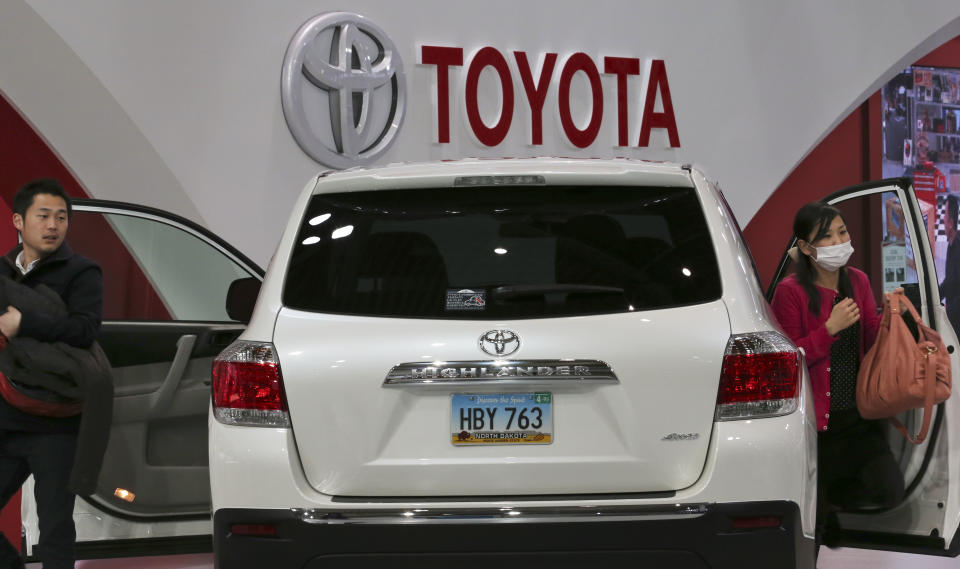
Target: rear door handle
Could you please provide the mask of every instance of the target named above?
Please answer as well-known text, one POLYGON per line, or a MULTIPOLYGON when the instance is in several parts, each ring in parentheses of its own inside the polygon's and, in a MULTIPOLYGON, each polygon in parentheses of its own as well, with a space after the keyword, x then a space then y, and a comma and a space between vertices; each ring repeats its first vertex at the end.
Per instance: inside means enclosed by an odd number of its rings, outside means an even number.
POLYGON ((167 409, 177 389, 193 351, 197 338, 196 334, 184 334, 177 340, 177 350, 167 374, 160 386, 154 393, 150 403, 148 415, 153 418, 167 409))

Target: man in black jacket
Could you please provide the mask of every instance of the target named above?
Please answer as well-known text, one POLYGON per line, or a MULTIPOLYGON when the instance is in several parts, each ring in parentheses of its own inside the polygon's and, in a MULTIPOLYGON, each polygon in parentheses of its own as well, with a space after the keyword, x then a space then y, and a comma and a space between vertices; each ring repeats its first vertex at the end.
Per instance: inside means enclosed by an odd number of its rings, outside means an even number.
MULTIPOLYGON (((44 312, 22 312, 10 305, 0 316, 0 331, 6 338, 29 337, 46 342, 62 342, 80 348, 89 348, 95 340, 101 323, 103 300, 102 272, 96 263, 74 253, 64 242, 72 211, 70 199, 59 184, 52 180, 38 180, 27 184, 16 193, 13 206, 13 223, 20 234, 22 243, 9 252, 0 264, 0 274, 32 288, 44 284, 61 296, 67 308, 67 316, 60 318, 44 312)), ((69 486, 81 417, 51 418, 23 413, 0 398, 0 499, 5 505, 31 473, 34 477, 40 535, 37 551, 45 569, 74 568, 76 529, 72 517, 75 498, 69 486)), ((0 535, 0 568, 23 566, 23 562, 12 545, 0 535)))

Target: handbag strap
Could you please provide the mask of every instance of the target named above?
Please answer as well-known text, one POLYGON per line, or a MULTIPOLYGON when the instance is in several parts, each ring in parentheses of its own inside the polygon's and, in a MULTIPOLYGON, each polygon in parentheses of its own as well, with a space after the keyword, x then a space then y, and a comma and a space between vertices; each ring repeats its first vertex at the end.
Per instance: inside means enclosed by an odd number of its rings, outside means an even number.
POLYGON ((900 291, 901 292, 890 292, 890 308, 891 312, 896 313, 901 311, 901 305, 906 307, 907 310, 918 324, 922 322, 922 319, 919 313, 904 292, 900 291), (895 301, 899 299, 899 303, 895 301))
POLYGON ((912 443, 919 445, 925 440, 929 430, 934 401, 937 382, 936 377, 936 365, 934 359, 930 357, 930 352, 925 357, 926 364, 925 377, 926 390, 925 395, 923 418, 921 428, 916 437, 913 437, 899 420, 894 417, 890 418, 891 423, 895 426, 900 433, 912 443))

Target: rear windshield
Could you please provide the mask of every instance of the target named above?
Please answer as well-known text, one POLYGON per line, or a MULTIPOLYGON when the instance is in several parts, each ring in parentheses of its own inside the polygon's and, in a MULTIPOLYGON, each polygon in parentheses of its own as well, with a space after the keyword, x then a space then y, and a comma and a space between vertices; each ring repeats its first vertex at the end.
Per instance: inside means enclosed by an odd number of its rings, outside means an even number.
POLYGON ((297 237, 285 283, 283 302, 288 307, 310 311, 361 315, 453 319, 516 319, 628 312, 702 303, 720 298, 721 285, 713 247, 698 197, 692 188, 599 186, 527 187, 452 188, 374 191, 316 195, 312 198, 297 237))

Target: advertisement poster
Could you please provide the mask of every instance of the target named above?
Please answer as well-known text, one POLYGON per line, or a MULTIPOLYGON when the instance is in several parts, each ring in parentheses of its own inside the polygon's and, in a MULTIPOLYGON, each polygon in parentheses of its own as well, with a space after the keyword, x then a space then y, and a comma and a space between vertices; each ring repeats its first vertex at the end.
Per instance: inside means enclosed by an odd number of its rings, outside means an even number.
POLYGON ((883 278, 882 292, 889 292, 901 286, 905 283, 918 283, 909 232, 905 230, 905 222, 900 201, 895 192, 883 193, 882 200, 883 228, 884 237, 881 245, 882 251, 881 257, 883 278))
MULTIPOLYGON (((884 178, 907 177, 912 178, 915 192, 919 200, 935 257, 937 273, 943 279, 948 241, 947 230, 947 199, 951 194, 960 197, 960 68, 912 67, 898 74, 882 88, 883 138, 882 174, 884 178)), ((886 278, 889 268, 896 279, 898 265, 904 263, 905 282, 916 282, 916 275, 910 280, 912 261, 908 242, 903 256, 895 250, 898 246, 891 241, 890 233, 885 233, 883 245, 884 290, 888 290, 886 278)), ((884 224, 897 234, 895 206, 888 212, 888 200, 884 199, 884 224)))
POLYGON ((883 251, 882 262, 884 275, 883 292, 889 292, 897 288, 906 280, 907 260, 905 243, 884 243, 882 250, 883 251))

